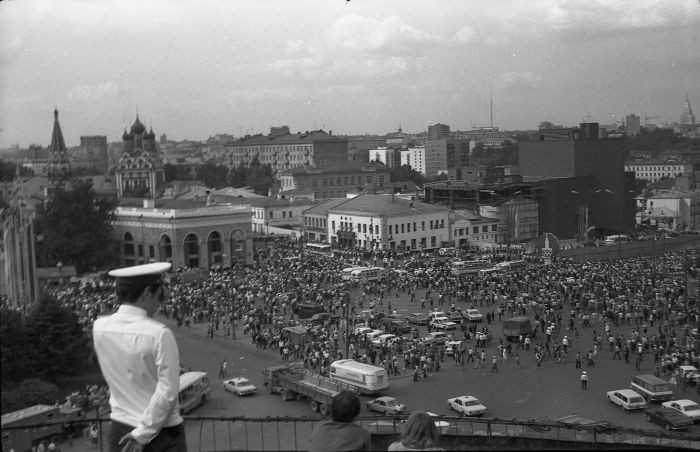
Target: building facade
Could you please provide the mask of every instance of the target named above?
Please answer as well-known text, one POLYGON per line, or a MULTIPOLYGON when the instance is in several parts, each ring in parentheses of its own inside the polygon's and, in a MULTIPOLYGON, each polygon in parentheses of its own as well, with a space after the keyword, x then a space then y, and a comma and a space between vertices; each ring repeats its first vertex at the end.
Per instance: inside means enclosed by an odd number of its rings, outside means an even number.
POLYGON ((254 234, 271 234, 271 228, 283 227, 300 228, 303 224, 304 220, 303 211, 312 205, 312 202, 303 197, 298 198, 294 197, 287 198, 278 197, 276 198, 263 198, 250 200, 252 212, 252 230, 254 234))
POLYGON ((123 144, 123 151, 115 168, 117 189, 119 197, 129 196, 155 198, 165 181, 163 166, 156 144, 156 137, 152 129, 148 132, 145 126, 141 123, 137 115, 136 119, 129 132, 125 128, 122 136, 123 144))
POLYGON ((625 127, 625 131, 628 135, 632 135, 632 136, 640 134, 641 126, 640 117, 634 114, 626 115, 625 127))
POLYGON ((330 163, 317 168, 309 166, 295 168, 279 172, 277 176, 283 193, 293 190, 312 190, 314 194, 314 200, 318 201, 335 198, 345 198, 347 194, 356 192, 366 186, 382 187, 391 182, 391 169, 387 166, 375 164, 366 164, 360 161, 347 161, 330 163))
POLYGON ((348 138, 333 136, 331 131, 327 132, 320 130, 302 132, 291 134, 287 126, 271 128, 270 134, 266 136, 261 135, 247 136, 225 145, 225 149, 230 167, 248 166, 256 159, 263 165, 270 165, 273 172, 285 171, 296 167, 307 166, 316 167, 328 162, 348 161, 348 138))
POLYGON ((647 160, 645 161, 631 161, 625 163, 625 171, 630 172, 634 172, 636 180, 645 180, 652 183, 657 182, 662 179, 674 179, 681 176, 692 176, 694 167, 694 164, 679 162, 667 162, 656 160, 647 160))
POLYGON ((450 138, 450 129, 449 125, 439 123, 428 126, 428 131, 427 136, 428 140, 439 140, 443 139, 450 138))
POLYGON ((109 170, 108 151, 107 136, 80 136, 80 147, 86 154, 87 161, 91 162, 100 174, 106 174, 109 170))
POLYGON ((455 210, 450 214, 451 218, 451 226, 450 224, 452 245, 461 248, 468 248, 472 247, 481 248, 490 248, 497 243, 498 235, 498 220, 482 216, 469 210, 455 210))
POLYGON ((658 191, 644 198, 638 198, 642 203, 642 207, 636 216, 637 224, 659 228, 680 231, 686 229, 697 229, 700 224, 700 192, 696 191, 668 190, 658 191))

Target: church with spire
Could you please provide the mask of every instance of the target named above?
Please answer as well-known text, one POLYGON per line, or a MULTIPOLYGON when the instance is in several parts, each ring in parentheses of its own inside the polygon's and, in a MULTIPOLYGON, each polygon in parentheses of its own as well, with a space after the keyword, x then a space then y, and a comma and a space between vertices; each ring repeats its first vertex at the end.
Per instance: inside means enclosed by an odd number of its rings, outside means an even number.
POLYGON ((116 178, 118 197, 128 197, 155 198, 159 190, 164 183, 164 169, 158 153, 155 134, 151 128, 148 132, 141 122, 137 113, 135 121, 128 132, 125 125, 122 137, 123 143, 123 151, 114 170, 116 178))
POLYGON ((54 122, 50 146, 48 149, 48 157, 47 174, 50 184, 56 186, 65 182, 71 175, 71 170, 68 156, 62 132, 58 118, 58 111, 55 107, 54 114, 54 122))

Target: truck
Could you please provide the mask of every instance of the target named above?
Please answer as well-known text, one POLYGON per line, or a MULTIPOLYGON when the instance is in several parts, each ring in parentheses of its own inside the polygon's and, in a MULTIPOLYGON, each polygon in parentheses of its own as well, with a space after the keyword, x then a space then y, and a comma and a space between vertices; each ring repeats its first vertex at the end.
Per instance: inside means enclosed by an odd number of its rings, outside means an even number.
POLYGON ((348 390, 354 393, 359 393, 356 388, 348 384, 331 380, 327 377, 312 372, 298 366, 278 365, 263 370, 264 384, 270 394, 280 393, 281 398, 285 401, 304 398, 309 400, 312 411, 319 412, 324 416, 329 415, 332 399, 343 390, 348 390))
POLYGON ((34 445, 43 440, 48 441, 52 438, 57 438, 72 433, 73 423, 79 424, 83 418, 83 414, 81 408, 71 408, 60 406, 39 404, 2 415, 2 450, 14 450, 18 452, 30 451, 34 445))
POLYGON ((529 335, 534 336, 536 332, 533 329, 530 318, 526 316, 519 316, 508 319, 503 322, 503 334, 508 341, 518 340, 520 335, 524 336, 529 335))

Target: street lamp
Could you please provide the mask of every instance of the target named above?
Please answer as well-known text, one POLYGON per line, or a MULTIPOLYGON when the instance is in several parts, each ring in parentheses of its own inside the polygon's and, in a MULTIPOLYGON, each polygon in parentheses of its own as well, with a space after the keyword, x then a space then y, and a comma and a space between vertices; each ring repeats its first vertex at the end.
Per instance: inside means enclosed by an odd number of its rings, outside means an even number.
POLYGON ((581 196, 584 202, 584 210, 583 215, 579 215, 579 241, 583 237, 583 258, 585 259, 587 252, 586 247, 588 242, 589 222, 589 213, 588 215, 589 207, 588 202, 585 196, 581 193, 575 190, 571 190, 570 192, 577 195, 581 196), (582 235, 580 230, 582 221, 583 223, 583 235, 582 235))

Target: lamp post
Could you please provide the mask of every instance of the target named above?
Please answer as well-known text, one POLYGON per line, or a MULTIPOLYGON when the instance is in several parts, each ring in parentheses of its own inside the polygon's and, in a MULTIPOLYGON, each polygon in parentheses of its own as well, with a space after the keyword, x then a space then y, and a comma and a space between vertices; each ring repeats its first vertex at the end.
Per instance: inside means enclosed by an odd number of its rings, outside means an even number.
POLYGON ((586 249, 588 240, 589 224, 589 217, 588 213, 589 207, 588 202, 585 196, 581 193, 572 189, 570 193, 580 195, 584 202, 584 209, 583 216, 579 215, 579 240, 583 237, 583 248, 582 253, 583 255, 581 259, 583 262, 587 257, 587 251, 586 249), (583 235, 581 233, 581 223, 583 223, 583 235))

